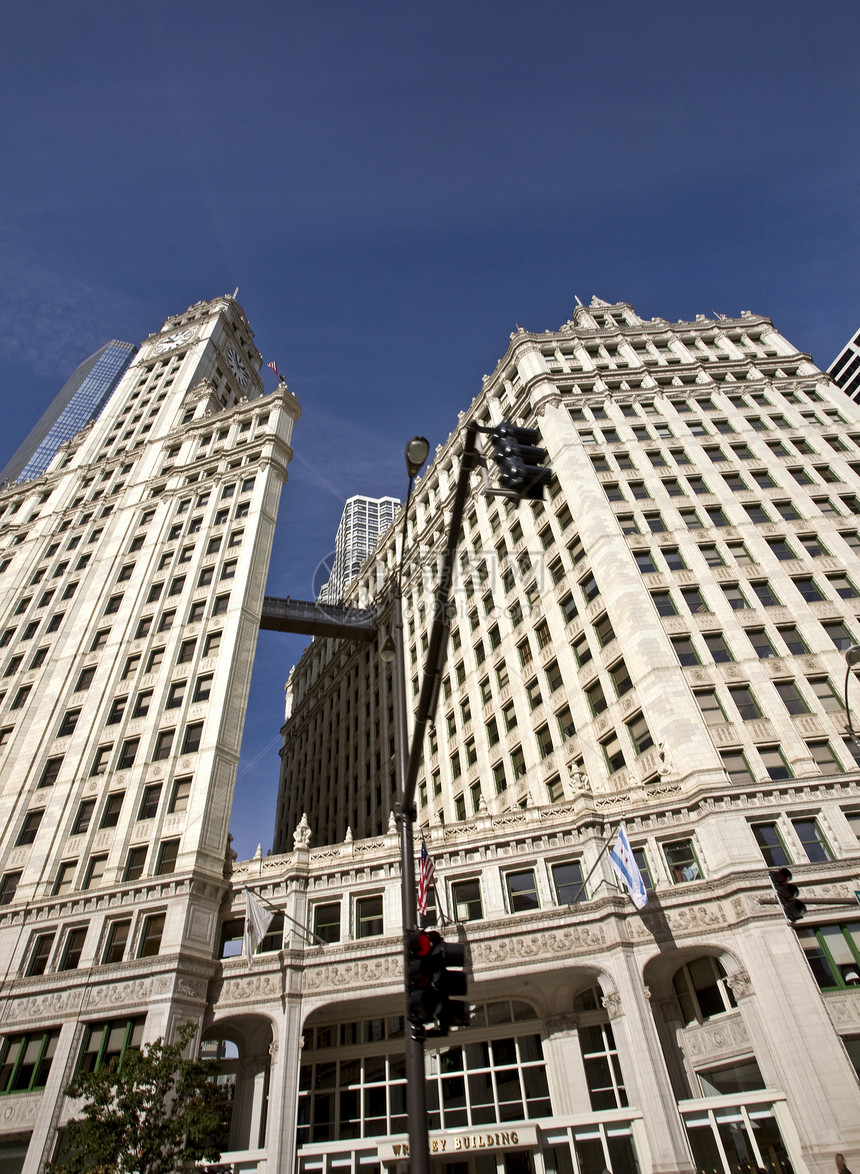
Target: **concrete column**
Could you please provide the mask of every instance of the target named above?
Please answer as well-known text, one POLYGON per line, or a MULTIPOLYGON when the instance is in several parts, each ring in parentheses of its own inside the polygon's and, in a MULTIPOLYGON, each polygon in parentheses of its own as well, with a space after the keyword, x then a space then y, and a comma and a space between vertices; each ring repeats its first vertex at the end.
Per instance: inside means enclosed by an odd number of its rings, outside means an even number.
POLYGON ((612 973, 618 989, 603 1000, 609 1012, 630 1103, 641 1108, 651 1159, 651 1174, 693 1174, 694 1166, 647 995, 636 958, 627 950, 616 952, 612 973))
POLYGON ((543 1047, 547 1065, 547 1072, 554 1115, 561 1116, 580 1114, 590 1111, 590 1099, 578 1037, 576 1015, 563 1015, 545 1018, 543 1047))
POLYGON ((64 1023, 62 1027, 48 1078, 37 1113, 26 1158, 22 1167, 22 1174, 38 1174, 54 1155, 58 1122, 65 1100, 63 1091, 72 1078, 80 1038, 78 1021, 64 1023))
POLYGON ((288 997, 280 1023, 280 1030, 270 1047, 271 1063, 269 1082, 268 1111, 265 1144, 268 1168, 277 1171, 289 1171, 295 1168, 295 1115, 302 1050, 300 1044, 303 1015, 300 999, 288 997))

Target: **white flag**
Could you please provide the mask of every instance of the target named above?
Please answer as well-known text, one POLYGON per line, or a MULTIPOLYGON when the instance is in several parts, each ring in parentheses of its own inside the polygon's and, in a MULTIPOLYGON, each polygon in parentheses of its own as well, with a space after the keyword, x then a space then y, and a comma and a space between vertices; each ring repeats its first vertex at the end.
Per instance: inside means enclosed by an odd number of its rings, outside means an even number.
POLYGON ((245 913, 245 922, 243 942, 243 954, 250 963, 253 955, 265 936, 275 915, 273 910, 267 908, 259 898, 248 889, 245 889, 246 906, 245 913))
POLYGON ((626 888, 637 909, 641 909, 648 901, 645 883, 637 865, 623 824, 620 824, 617 838, 609 854, 612 865, 626 888))

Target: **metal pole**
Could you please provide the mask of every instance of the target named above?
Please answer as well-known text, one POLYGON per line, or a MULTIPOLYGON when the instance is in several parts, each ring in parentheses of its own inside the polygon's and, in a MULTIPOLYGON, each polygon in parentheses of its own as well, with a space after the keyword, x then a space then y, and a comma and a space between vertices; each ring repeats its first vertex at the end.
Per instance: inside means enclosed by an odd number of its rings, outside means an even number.
MULTIPOLYGON (((392 601, 391 635, 395 654, 393 670, 395 761, 397 784, 396 816, 400 834, 402 916, 404 953, 404 977, 408 975, 407 949, 410 933, 417 929, 417 896, 415 880, 413 826, 415 818, 414 793, 427 723, 431 720, 446 652, 448 629, 447 612, 470 475, 476 464, 476 425, 470 424, 465 428, 464 445, 435 601, 435 611, 411 743, 407 725, 406 676, 402 604, 402 573, 406 544, 408 512, 413 484, 411 476, 403 515, 402 542, 392 601)), ((411 1174, 429 1174, 429 1156, 423 1042, 415 1039, 409 1028, 409 992, 405 985, 405 1055, 409 1148, 411 1174)))
MULTIPOLYGON (((405 783, 409 754, 402 596, 402 572, 407 531, 407 522, 413 482, 411 477, 404 509, 401 552, 395 580, 391 612, 391 635, 394 648, 394 657, 392 678, 396 782, 397 788, 396 816, 400 840, 401 892, 403 943, 404 979, 408 976, 409 961, 407 954, 410 935, 417 927, 417 897, 414 866, 413 826, 415 815, 413 803, 405 799, 405 783)), ((413 1037, 409 1017, 409 989, 404 981, 404 1000, 406 1089, 410 1168, 413 1174, 429 1174, 429 1141, 428 1136, 423 1042, 413 1037)))

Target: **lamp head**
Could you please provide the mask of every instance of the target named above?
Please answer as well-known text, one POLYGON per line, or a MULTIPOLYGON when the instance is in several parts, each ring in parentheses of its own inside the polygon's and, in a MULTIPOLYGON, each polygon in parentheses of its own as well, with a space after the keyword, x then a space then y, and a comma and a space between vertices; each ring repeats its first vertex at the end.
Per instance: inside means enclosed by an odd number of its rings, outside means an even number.
POLYGON ((860 662, 860 645, 855 645, 850 646, 845 653, 845 657, 848 665, 852 667, 860 662))
POLYGON ((380 658, 386 663, 392 663, 395 659, 396 652, 394 642, 391 634, 389 631, 380 649, 380 658))
POLYGON ((414 478, 424 465, 428 457, 430 448, 429 441, 421 436, 415 436, 406 444, 405 457, 407 469, 410 478, 414 478))

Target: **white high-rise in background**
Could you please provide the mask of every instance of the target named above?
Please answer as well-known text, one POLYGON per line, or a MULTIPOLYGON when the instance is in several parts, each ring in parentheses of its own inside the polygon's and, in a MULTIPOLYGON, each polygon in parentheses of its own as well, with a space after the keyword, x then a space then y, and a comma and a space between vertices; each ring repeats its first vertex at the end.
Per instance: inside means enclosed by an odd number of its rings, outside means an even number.
POLYGON ((357 494, 347 500, 335 539, 335 551, 329 580, 320 590, 318 599, 320 603, 339 604, 348 585, 357 575, 363 563, 392 523, 400 502, 394 497, 373 498, 357 494))

